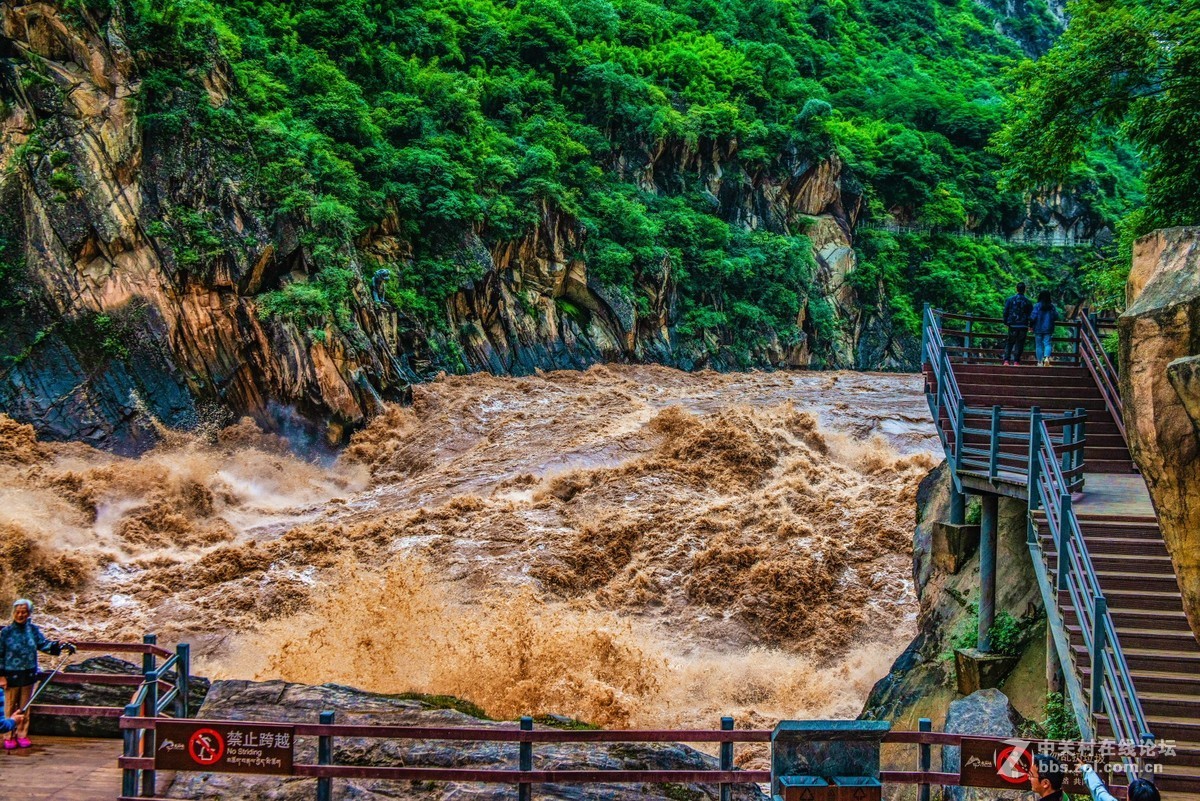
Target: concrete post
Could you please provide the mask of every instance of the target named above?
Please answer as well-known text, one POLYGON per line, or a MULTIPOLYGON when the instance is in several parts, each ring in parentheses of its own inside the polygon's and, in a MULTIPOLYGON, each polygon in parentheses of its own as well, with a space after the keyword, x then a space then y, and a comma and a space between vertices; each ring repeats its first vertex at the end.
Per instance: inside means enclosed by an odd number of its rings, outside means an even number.
POLYGON ((1048 693, 1063 693, 1063 677, 1052 630, 1048 622, 1046 628, 1046 678, 1048 693))
POLYGON ((956 525, 961 525, 965 524, 966 502, 966 495, 957 488, 953 480, 950 481, 950 516, 949 523, 956 525))
POLYGON ((977 648, 980 652, 990 653, 990 631, 995 615, 996 565, 998 512, 998 496, 991 494, 981 495, 980 568, 981 589, 979 607, 979 622, 977 648))

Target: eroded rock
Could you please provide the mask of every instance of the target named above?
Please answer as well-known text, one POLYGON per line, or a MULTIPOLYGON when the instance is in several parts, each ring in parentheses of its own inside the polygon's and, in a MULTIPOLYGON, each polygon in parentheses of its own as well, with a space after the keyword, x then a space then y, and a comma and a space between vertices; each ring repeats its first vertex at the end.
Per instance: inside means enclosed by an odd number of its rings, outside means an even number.
POLYGON ((1119 318, 1121 379, 1120 386, 1131 452, 1148 485, 1166 545, 1173 561, 1193 633, 1200 632, 1200 437, 1197 432, 1200 398, 1196 359, 1200 352, 1200 228, 1174 228, 1157 231, 1136 241, 1127 292, 1127 311, 1119 318))

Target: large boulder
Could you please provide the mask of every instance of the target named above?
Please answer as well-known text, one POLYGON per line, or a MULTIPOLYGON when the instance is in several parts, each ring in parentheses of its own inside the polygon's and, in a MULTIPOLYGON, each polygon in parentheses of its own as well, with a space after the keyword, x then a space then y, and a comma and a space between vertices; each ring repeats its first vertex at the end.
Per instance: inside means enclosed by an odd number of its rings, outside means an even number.
POLYGON ((1147 483, 1176 572, 1193 632, 1200 633, 1200 427, 1200 386, 1193 357, 1200 355, 1200 227, 1162 229, 1135 242, 1132 269, 1127 288, 1127 311, 1119 318, 1121 379, 1120 386, 1131 452, 1147 483))
MULTIPOLYGON (((1022 720, 1005 695, 997 689, 984 689, 951 703, 947 715, 944 731, 948 733, 1007 738, 1018 736, 1022 720)), ((1027 790, 1013 790, 977 789, 958 787, 947 787, 946 798, 956 801, 982 801, 986 799, 1017 799, 1026 794, 1027 790)), ((942 749, 942 772, 957 773, 960 767, 960 748, 947 746, 942 749)))
MULTIPOLYGON (((214 682, 199 716, 210 719, 317 723, 320 711, 335 711, 337 723, 443 727, 515 728, 515 723, 484 720, 454 708, 453 699, 385 696, 338 685, 310 686, 279 681, 253 682, 239 680, 214 682)), ((334 761, 341 765, 437 767, 465 769, 513 769, 517 766, 518 744, 505 742, 405 741, 338 737, 334 742, 334 761)), ((668 744, 629 744, 535 745, 534 769, 576 770, 718 769, 718 760, 684 745, 668 744)), ((243 801, 307 801, 313 797, 313 779, 232 774, 178 773, 165 796, 202 801, 237 798, 243 801)), ((346 779, 334 781, 334 797, 368 801, 402 798, 466 800, 515 796, 515 788, 503 785, 346 779)), ((696 801, 718 798, 718 786, 676 784, 596 785, 538 785, 537 796, 567 799, 686 799, 696 801)), ((315 762, 316 738, 297 739, 295 761, 315 762)), ((733 794, 738 801, 766 801, 757 785, 736 785, 733 794)))

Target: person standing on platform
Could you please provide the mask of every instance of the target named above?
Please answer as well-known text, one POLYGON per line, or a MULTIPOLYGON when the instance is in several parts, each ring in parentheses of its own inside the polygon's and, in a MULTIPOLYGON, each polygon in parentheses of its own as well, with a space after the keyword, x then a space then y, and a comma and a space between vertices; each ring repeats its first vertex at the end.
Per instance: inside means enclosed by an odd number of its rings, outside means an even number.
POLYGON ((1039 365, 1045 367, 1050 366, 1053 344, 1053 335, 1058 319, 1058 312, 1051 300, 1050 291, 1041 291, 1038 297, 1038 301, 1034 306, 1030 317, 1030 321, 1035 339, 1035 355, 1039 365))
POLYGON ((1033 305, 1025 294, 1026 286, 1023 281, 1016 285, 1016 294, 1007 299, 1004 307, 1003 322, 1008 328, 1008 334, 1004 350, 1003 366, 1015 366, 1019 364, 1022 357, 1033 305))
MULTIPOLYGON (((75 646, 68 642, 50 641, 30 619, 34 608, 32 602, 26 599, 18 599, 13 605, 13 622, 0 630, 0 671, 6 681, 5 716, 16 719, 14 713, 24 708, 31 700, 38 678, 38 651, 56 656, 64 649, 71 653, 75 652, 75 646)), ((32 744, 28 737, 30 716, 26 713, 21 716, 13 731, 8 732, 3 742, 4 749, 27 748, 32 744)))

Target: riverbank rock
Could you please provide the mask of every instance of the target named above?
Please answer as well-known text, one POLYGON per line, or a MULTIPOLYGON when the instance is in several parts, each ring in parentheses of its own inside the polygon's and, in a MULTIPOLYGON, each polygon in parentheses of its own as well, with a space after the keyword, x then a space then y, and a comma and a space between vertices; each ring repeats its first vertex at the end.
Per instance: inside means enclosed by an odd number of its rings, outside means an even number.
MULTIPOLYGON (((334 710, 337 723, 513 729, 516 723, 487 721, 450 707, 453 699, 400 697, 370 693, 338 685, 313 686, 281 682, 218 681, 213 684, 199 716, 218 719, 317 723, 321 711, 334 710)), ((513 769, 517 764, 517 743, 373 740, 362 738, 335 739, 334 758, 337 764, 361 766, 413 766, 454 768, 513 769)), ((534 768, 568 770, 717 769, 719 761, 688 746, 668 744, 535 745, 534 768)), ((166 797, 204 801, 235 798, 247 801, 306 801, 313 797, 313 779, 180 772, 167 790, 166 797)), ((334 781, 334 797, 373 801, 398 798, 451 799, 516 798, 516 787, 463 783, 402 782, 350 779, 334 781)), ((718 799, 718 786, 674 784, 598 785, 543 785, 536 788, 537 797, 567 799, 660 799, 664 801, 718 799)), ((295 762, 315 762, 316 738, 297 738, 295 762)), ((763 801, 767 797, 754 785, 738 785, 733 794, 738 801, 763 801)))
MULTIPOLYGON (((37 699, 37 704, 121 708, 129 704, 138 686, 120 685, 51 683, 37 699)), ((30 728, 35 735, 87 737, 120 737, 118 718, 98 716, 83 717, 48 715, 34 715, 30 728)), ((141 666, 110 656, 90 658, 68 666, 64 672, 70 674, 85 673, 115 675, 136 675, 141 673, 141 666)), ((211 682, 205 678, 192 675, 189 691, 189 708, 193 716, 204 702, 211 682)), ((167 673, 165 678, 169 683, 175 680, 174 673, 167 673)))
MULTIPOLYGON (((916 729, 919 717, 931 718, 936 729, 940 728, 957 693, 953 654, 956 638, 978 626, 971 605, 978 602, 980 587, 978 552, 968 557, 955 574, 948 571, 933 558, 935 525, 949 519, 950 472, 944 462, 923 481, 918 491, 913 553, 913 577, 919 600, 918 635, 873 689, 864 706, 862 718, 890 720, 894 729, 916 729)), ((1017 619, 1033 620, 1042 612, 1041 598, 1026 543, 1025 504, 1013 498, 999 499, 997 551, 997 612, 1007 611, 1017 619)), ((1044 670, 1022 670, 1020 664, 1006 683, 1024 715, 1038 716, 1045 696, 1044 670)), ((1044 645, 1034 629, 1020 663, 1044 659, 1044 645)), ((909 762, 900 762, 895 769, 911 769, 909 762)))
MULTIPOLYGON (((948 710, 944 730, 949 733, 1007 738, 1019 736, 1023 721, 1005 695, 997 689, 984 689, 951 703, 948 710)), ((946 787, 944 797, 950 801, 978 801, 998 799, 1019 799, 1028 792, 1028 788, 1005 791, 993 789, 978 789, 955 787, 946 787)), ((961 748, 948 746, 942 749, 941 768, 943 772, 958 772, 960 765, 961 748)))
POLYGON ((1133 264, 1127 288, 1127 310, 1119 319, 1121 377, 1120 386, 1131 453, 1147 482, 1168 551, 1174 563, 1191 628, 1200 637, 1200 382, 1197 378, 1195 357, 1200 356, 1200 227, 1163 229, 1139 239, 1134 246, 1133 264))

